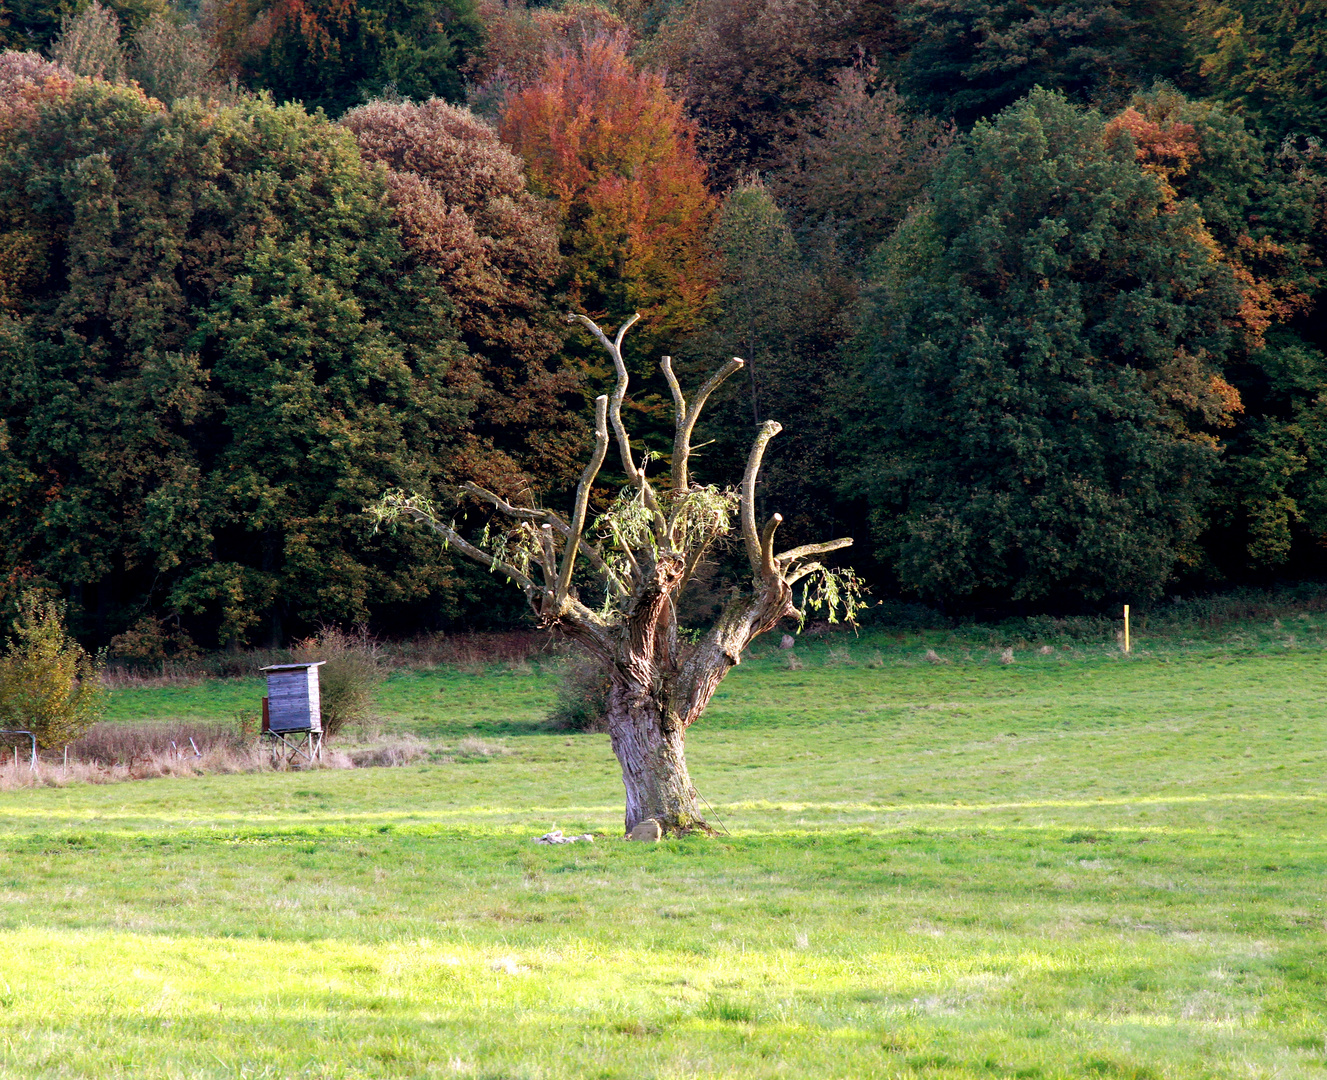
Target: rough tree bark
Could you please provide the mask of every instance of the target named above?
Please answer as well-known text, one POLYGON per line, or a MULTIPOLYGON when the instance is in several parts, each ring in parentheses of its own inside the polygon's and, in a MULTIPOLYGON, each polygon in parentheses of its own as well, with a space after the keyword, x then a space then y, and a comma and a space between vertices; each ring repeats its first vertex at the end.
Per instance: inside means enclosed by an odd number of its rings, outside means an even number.
POLYGON ((758 529, 755 511, 757 479, 767 445, 782 427, 771 420, 759 425, 739 490, 725 490, 695 484, 688 472, 695 424, 709 396, 745 362, 734 357, 686 401, 666 355, 660 363, 675 404, 675 437, 668 476, 649 479, 632 448, 620 414, 629 380, 620 348, 637 315, 624 324, 612 340, 586 316, 570 315, 598 339, 612 360, 618 377, 613 394, 596 399, 595 450, 581 477, 570 521, 547 509, 518 506, 472 483, 463 490, 512 520, 512 530, 485 550, 468 542, 421 496, 391 491, 373 510, 381 521, 409 518, 436 530, 456 550, 502 574, 523 590, 540 625, 565 632, 602 663, 610 679, 605 718, 626 790, 625 830, 654 817, 666 832, 709 831, 686 767, 684 744, 687 729, 704 713, 721 681, 754 638, 774 628, 783 617, 800 614, 793 601, 793 584, 814 574, 831 587, 821 592, 833 605, 840 584, 852 595, 852 579, 835 578, 815 557, 851 545, 847 538, 775 552, 774 538, 782 516, 776 514, 758 529), (713 627, 694 645, 680 637, 675 602, 713 543, 731 532, 735 515, 751 571, 750 581, 733 589, 713 627), (613 441, 629 484, 619 499, 586 530, 591 490, 613 441), (597 611, 581 601, 572 581, 579 563, 605 590, 606 603, 597 611))

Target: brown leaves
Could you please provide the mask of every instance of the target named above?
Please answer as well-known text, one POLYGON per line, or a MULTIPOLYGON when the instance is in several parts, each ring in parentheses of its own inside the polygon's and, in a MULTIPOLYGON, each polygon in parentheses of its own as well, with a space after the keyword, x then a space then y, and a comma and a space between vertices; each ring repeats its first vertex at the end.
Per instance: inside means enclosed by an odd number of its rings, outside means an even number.
POLYGON ((587 38, 628 33, 627 25, 615 14, 597 4, 574 0, 556 8, 546 7, 529 8, 519 0, 481 0, 477 9, 486 29, 487 37, 482 55, 471 64, 470 75, 480 87, 500 84, 507 90, 520 90, 537 81, 543 72, 549 55, 570 47, 587 38))
POLYGON ((528 191, 520 159, 502 144, 494 130, 469 111, 434 99, 423 104, 378 102, 350 111, 343 121, 354 133, 364 158, 387 166, 388 192, 406 244, 421 261, 438 272, 441 285, 454 305, 455 317, 474 358, 472 365, 454 365, 449 377, 454 386, 465 386, 478 398, 478 430, 466 452, 466 471, 507 493, 529 484, 525 469, 543 483, 566 479, 580 444, 580 431, 571 429, 560 399, 577 384, 571 372, 553 370, 552 361, 564 339, 549 302, 562 265, 558 250, 558 209, 528 191))
POLYGON ((902 218, 922 190, 928 176, 953 139, 952 125, 943 125, 932 118, 909 114, 894 87, 881 81, 876 66, 859 63, 834 73, 828 93, 813 109, 796 118, 782 168, 775 174, 778 193, 813 219, 832 219, 862 243, 882 240, 902 218))
POLYGON ((691 0, 674 6, 647 47, 648 60, 668 70, 670 84, 683 96, 690 114, 700 123, 699 146, 724 186, 750 170, 766 168, 776 162, 800 115, 815 107, 827 94, 832 73, 850 64, 865 51, 880 56, 893 32, 893 6, 854 0, 691 0))

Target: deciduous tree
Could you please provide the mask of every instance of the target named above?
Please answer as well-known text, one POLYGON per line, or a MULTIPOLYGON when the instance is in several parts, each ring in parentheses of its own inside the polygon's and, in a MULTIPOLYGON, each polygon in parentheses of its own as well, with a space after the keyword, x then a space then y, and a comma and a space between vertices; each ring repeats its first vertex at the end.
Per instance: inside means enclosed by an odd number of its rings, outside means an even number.
POLYGON ((467 473, 498 490, 513 492, 532 480, 544 487, 572 482, 583 434, 567 405, 578 384, 572 371, 557 361, 566 333, 553 312, 550 299, 563 268, 558 246, 560 224, 556 205, 529 192, 520 159, 502 144, 495 130, 463 108, 434 99, 422 104, 378 102, 351 111, 343 121, 354 133, 364 158, 387 166, 387 187, 407 247, 437 272, 474 365, 475 424, 468 436, 467 473))
POLYGON ((104 712, 107 694, 100 680, 104 657, 90 655, 65 629, 63 604, 32 590, 18 597, 17 614, 5 651, 0 656, 0 714, 9 728, 17 727, 32 732, 41 748, 65 746, 87 730, 104 712))
POLYGON ((1306 487, 1311 462, 1322 459, 1327 448, 1315 443, 1315 397, 1322 392, 1320 354, 1290 331, 1289 325, 1310 314, 1322 272, 1312 242, 1316 222, 1313 188, 1230 109, 1212 101, 1192 101, 1170 89, 1138 95, 1131 105, 1107 123, 1107 133, 1128 133, 1140 166, 1157 180, 1170 208, 1187 202, 1201 213, 1196 234, 1217 260, 1231 270, 1241 302, 1229 321, 1237 331, 1225 368, 1245 407, 1230 429, 1222 432, 1222 468, 1204 544, 1214 567, 1225 573, 1282 565, 1289 558, 1296 531, 1322 534, 1323 522, 1306 487))
POLYGON ((834 73, 825 96, 807 111, 794 118, 782 161, 771 180, 784 202, 795 209, 806 225, 827 225, 858 252, 869 250, 888 236, 921 194, 931 172, 952 140, 952 127, 927 116, 911 113, 893 87, 883 82, 876 65, 859 62, 834 73))
POLYGON ((715 271, 708 241, 716 202, 705 186, 705 168, 694 148, 694 128, 683 118, 681 103, 667 92, 661 75, 636 70, 627 55, 624 37, 597 34, 551 56, 540 80, 511 98, 500 128, 503 137, 525 161, 533 187, 556 200, 563 213, 562 243, 571 300, 587 310, 619 318, 638 310, 651 326, 641 348, 645 350, 695 330, 709 315, 714 295, 715 271))
POLYGON ((540 625, 560 630, 578 642, 599 662, 609 679, 605 719, 626 789, 626 830, 652 817, 669 833, 707 829, 685 761, 686 730, 702 716, 721 680, 738 663, 751 640, 797 613, 792 587, 814 583, 812 601, 854 613, 857 597, 852 575, 830 573, 815 559, 852 543, 845 539, 778 551, 774 541, 781 518, 777 513, 758 526, 755 489, 766 448, 781 426, 768 420, 758 430, 739 490, 695 484, 690 473, 693 429, 709 396, 744 363, 735 357, 687 400, 666 356, 660 365, 673 394, 675 431, 669 472, 655 481, 631 443, 620 412, 629 384, 621 346, 634 317, 611 340, 588 317, 575 317, 595 335, 612 361, 618 379, 613 395, 596 398, 595 450, 581 477, 570 515, 512 503, 471 483, 464 490, 511 521, 510 532, 472 544, 424 497, 400 491, 389 493, 374 509, 381 521, 413 520, 443 537, 451 548, 500 573, 522 591, 540 625), (736 529, 745 549, 750 578, 734 588, 715 624, 692 645, 678 626, 676 602, 706 552, 736 529), (629 485, 596 521, 588 513, 593 487, 613 442, 629 485))
POLYGON ((223 57, 252 87, 270 89, 279 100, 300 100, 311 110, 320 106, 334 116, 389 91, 420 100, 436 96, 455 101, 464 100, 463 69, 480 46, 483 31, 471 0, 271 0, 221 0, 216 11, 217 42, 223 57))
MULTIPOLYGON (((86 9, 85 0, 0 0, 0 49, 29 50, 47 50, 59 36, 65 23, 86 9)), ((133 33, 155 15, 168 14, 171 6, 167 0, 110 0, 104 6, 116 15, 124 32, 133 33)))
POLYGON ((830 251, 805 250, 767 185, 755 180, 729 191, 721 207, 714 240, 721 257, 719 309, 712 328, 689 343, 688 353, 715 362, 725 342, 746 360, 743 375, 718 391, 700 429, 705 440, 715 440, 696 467, 709 471, 741 469, 751 427, 777 415, 786 425, 784 452, 768 464, 762 486, 762 505, 777 506, 784 517, 782 532, 796 542, 808 540, 839 524, 835 496, 823 478, 833 475, 837 422, 843 395, 853 392, 842 384, 841 346, 852 330, 850 311, 857 297, 857 282, 830 251))
POLYGON ((8 310, 0 320, 0 538, 1 578, 20 571, 60 587, 97 618, 81 628, 108 637, 145 609, 185 611, 202 641, 240 642, 320 620, 358 622, 378 608, 438 594, 447 579, 439 563, 415 550, 408 573, 383 575, 417 540, 368 537, 360 507, 386 485, 438 483, 469 409, 467 397, 447 380, 459 350, 435 276, 403 250, 379 174, 365 169, 350 132, 298 109, 257 99, 218 109, 190 100, 169 109, 133 88, 80 79, 58 85, 0 127, 0 234, 30 238, 31 264, 9 290, 8 310))
POLYGON ((1327 136, 1327 4, 1320 0, 1286 3, 1281 0, 1197 0, 1191 26, 1201 61, 1201 71, 1219 98, 1238 106, 1279 136, 1295 134, 1327 136))
POLYGON ((1056 94, 1039 90, 957 144, 938 169, 929 204, 912 215, 881 253, 876 304, 864 336, 860 377, 866 403, 844 449, 861 457, 848 483, 869 497, 879 551, 907 587, 929 596, 961 601, 1155 595, 1184 560, 1195 558, 1209 479, 1218 462, 1218 437, 1243 405, 1222 371, 1239 302, 1234 275, 1207 243, 1196 206, 1172 200, 1158 179, 1139 167, 1133 140, 1056 94))
POLYGON ((835 73, 866 54, 877 58, 897 48, 894 24, 895 3, 878 0, 690 0, 672 6, 642 51, 647 61, 667 70, 670 84, 684 98, 689 114, 699 123, 699 145, 719 184, 729 186, 746 173, 775 165, 799 118, 829 93, 835 73))
POLYGON ((485 28, 484 48, 471 59, 467 73, 476 85, 471 96, 496 103, 500 114, 506 95, 531 85, 542 76, 550 54, 574 46, 585 37, 630 34, 627 24, 613 11, 590 0, 575 0, 556 6, 532 6, 521 0, 479 0, 477 12, 485 28))

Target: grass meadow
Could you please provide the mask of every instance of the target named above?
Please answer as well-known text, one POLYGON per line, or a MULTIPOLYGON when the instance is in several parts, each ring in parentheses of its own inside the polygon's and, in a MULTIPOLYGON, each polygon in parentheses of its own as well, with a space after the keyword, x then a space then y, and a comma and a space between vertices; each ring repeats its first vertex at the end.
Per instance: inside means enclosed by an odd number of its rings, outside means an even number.
MULTIPOLYGON (((1306 611, 1293 619, 1148 638, 1126 660, 1111 643, 1058 636, 1004 641, 977 631, 885 633, 798 643, 795 657, 764 644, 731 676, 688 741, 691 772, 726 834, 645 845, 620 842, 621 786, 606 736, 550 731, 542 722, 555 692, 553 666, 534 662, 397 672, 379 694, 385 734, 425 741, 430 754, 408 767, 274 772, 0 792, 0 1074, 6 1077, 943 1078, 1327 1078, 1326 616, 1306 611), (601 834, 593 845, 537 846, 532 839, 552 828, 601 834)), ((256 679, 120 688, 110 706, 116 720, 230 718, 262 694, 256 679)))

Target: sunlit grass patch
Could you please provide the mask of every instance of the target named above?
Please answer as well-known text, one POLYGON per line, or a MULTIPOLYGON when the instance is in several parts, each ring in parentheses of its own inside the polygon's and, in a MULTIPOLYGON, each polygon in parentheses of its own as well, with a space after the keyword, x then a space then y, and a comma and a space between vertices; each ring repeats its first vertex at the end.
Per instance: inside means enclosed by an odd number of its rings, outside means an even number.
POLYGON ((0 1031, 37 1036, 8 1046, 0 1060, 13 1070, 58 1068, 70 1075, 113 1075, 116 1061, 149 1070, 303 1071, 312 1057, 324 1072, 364 1075, 418 1074, 418 1070, 516 1070, 516 1075, 632 1075, 670 1065, 684 1075, 697 1052, 712 1057, 713 1069, 688 1075, 774 1075, 849 1066, 864 1076, 895 1067, 971 1075, 993 1054, 1005 1072, 1075 1073, 1097 1058, 1168 1074, 1198 1075, 1214 1053, 1266 1068, 1291 1066, 1304 1057, 1260 1024, 1250 1003, 1211 985, 1212 944, 1173 939, 1159 941, 1145 959, 1108 936, 1026 942, 966 931, 938 935, 905 928, 872 935, 866 948, 847 949, 841 940, 751 952, 720 945, 672 950, 566 940, 475 944, 444 938, 361 944, 338 939, 300 942, 243 938, 148 936, 107 931, 22 930, 5 934, 10 1005, 0 1017, 0 1031), (37 1035, 23 1020, 25 1014, 49 1017, 37 1035))
MULTIPOLYGON (((1317 688, 1321 652, 1267 649, 1212 656, 1177 648, 1165 663, 1090 653, 964 658, 958 638, 931 643, 951 664, 929 664, 891 645, 798 644, 804 669, 790 672, 776 654, 743 663, 689 739, 690 770, 727 834, 644 845, 621 842, 621 786, 606 738, 543 729, 553 676, 420 671, 388 680, 389 734, 431 752, 406 766, 169 779, 0 793, 0 1076, 247 1077, 1072 1077, 1093 1078, 1322 1077, 1327 1059, 1324 790, 1327 713, 1317 688), (531 843, 553 826, 597 840, 557 849, 531 843)), ((136 700, 149 712, 161 687, 142 687, 136 700)))

